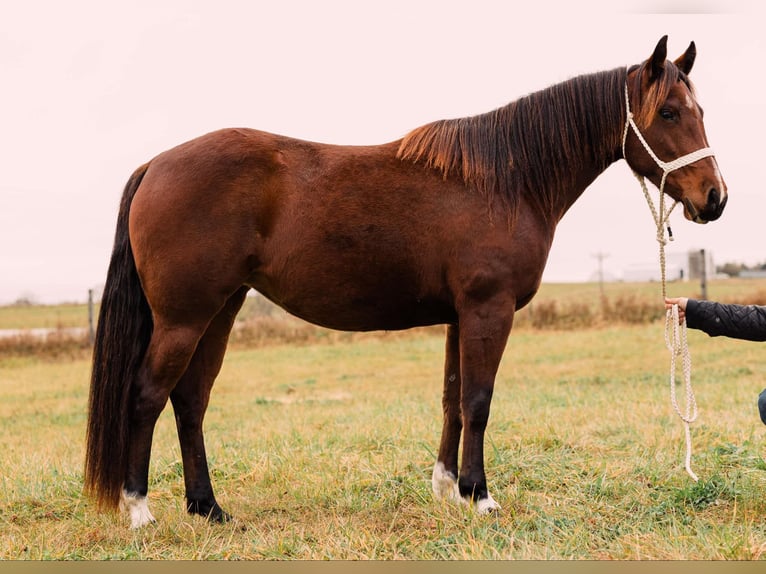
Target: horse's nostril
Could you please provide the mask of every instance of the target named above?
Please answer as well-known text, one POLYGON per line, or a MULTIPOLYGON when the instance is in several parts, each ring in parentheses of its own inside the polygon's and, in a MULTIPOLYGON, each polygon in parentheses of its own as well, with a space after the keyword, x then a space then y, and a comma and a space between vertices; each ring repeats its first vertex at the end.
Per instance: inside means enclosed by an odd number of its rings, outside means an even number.
POLYGON ((728 200, 728 195, 721 196, 720 192, 715 188, 710 188, 707 198, 707 203, 705 208, 701 214, 701 217, 707 221, 713 221, 718 219, 722 214, 728 200))
POLYGON ((707 197, 707 207, 714 209, 719 205, 720 201, 720 194, 716 188, 712 187, 709 191, 707 197))

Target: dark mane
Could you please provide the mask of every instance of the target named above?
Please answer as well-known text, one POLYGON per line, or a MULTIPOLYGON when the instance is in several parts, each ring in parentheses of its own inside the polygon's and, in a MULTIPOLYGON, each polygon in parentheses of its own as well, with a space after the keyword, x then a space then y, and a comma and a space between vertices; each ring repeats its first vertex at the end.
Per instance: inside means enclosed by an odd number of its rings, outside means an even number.
POLYGON ((573 163, 596 162, 606 167, 618 158, 625 115, 624 91, 626 68, 580 76, 523 97, 499 109, 472 117, 437 121, 415 129, 404 138, 398 151, 399 158, 425 164, 442 172, 444 177, 457 176, 489 198, 499 194, 513 218, 522 193, 545 218, 558 218, 561 214, 552 213, 555 197, 562 190, 575 185, 573 163))

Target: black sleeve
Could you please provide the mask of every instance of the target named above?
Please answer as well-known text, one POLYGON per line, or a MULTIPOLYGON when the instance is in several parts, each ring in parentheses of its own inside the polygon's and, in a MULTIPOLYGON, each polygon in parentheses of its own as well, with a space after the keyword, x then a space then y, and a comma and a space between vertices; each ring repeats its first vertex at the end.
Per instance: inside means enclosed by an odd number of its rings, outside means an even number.
POLYGON ((689 299, 686 308, 687 327, 701 330, 711 336, 724 336, 732 338, 754 341, 766 341, 766 306, 723 304, 709 301, 689 299))

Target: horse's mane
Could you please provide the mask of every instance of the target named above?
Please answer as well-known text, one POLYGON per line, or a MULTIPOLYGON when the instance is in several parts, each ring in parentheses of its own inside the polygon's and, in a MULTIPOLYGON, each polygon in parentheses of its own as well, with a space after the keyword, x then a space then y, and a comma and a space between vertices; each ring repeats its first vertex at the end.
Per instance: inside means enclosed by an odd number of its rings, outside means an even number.
MULTIPOLYGON (((614 70, 579 76, 523 97, 491 112, 471 117, 437 121, 417 128, 405 136, 400 145, 397 156, 441 171, 445 177, 457 176, 488 198, 499 196, 513 219, 521 194, 546 218, 559 218, 561 213, 553 213, 556 196, 574 187, 578 170, 572 167, 595 162, 602 171, 621 156, 621 141, 626 113, 624 93, 627 72, 624 67, 614 70)), ((636 118, 639 125, 646 125, 659 105, 664 102, 671 87, 683 74, 669 61, 660 81, 652 82, 636 108, 636 118)))

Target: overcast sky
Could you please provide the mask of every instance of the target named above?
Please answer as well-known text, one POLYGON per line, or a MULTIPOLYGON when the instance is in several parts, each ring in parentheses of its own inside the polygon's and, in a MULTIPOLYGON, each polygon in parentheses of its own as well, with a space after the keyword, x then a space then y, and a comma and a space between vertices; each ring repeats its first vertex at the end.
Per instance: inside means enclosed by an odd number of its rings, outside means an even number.
MULTIPOLYGON (((674 213, 675 252, 706 248, 718 263, 738 261, 750 264, 766 261, 763 230, 766 199, 762 172, 766 138, 763 25, 765 12, 755 1, 545 1, 353 0, 257 1, 134 0, 130 2, 31 0, 0 4, 0 305, 24 296, 44 303, 85 299, 88 289, 102 286, 112 245, 117 208, 123 186, 133 169, 163 150, 211 130, 229 126, 246 126, 317 141, 344 144, 372 144, 397 139, 413 128, 433 120, 477 114, 576 75, 637 63, 649 56, 661 35, 669 34, 669 57, 676 58, 694 39, 699 53, 692 75, 705 113, 706 129, 731 195, 723 219, 702 227, 674 213)), ((585 193, 560 224, 544 278, 548 281, 586 281, 597 268, 596 254, 605 253, 604 270, 619 278, 629 266, 658 264, 654 225, 640 189, 624 161, 614 164, 585 193)))

